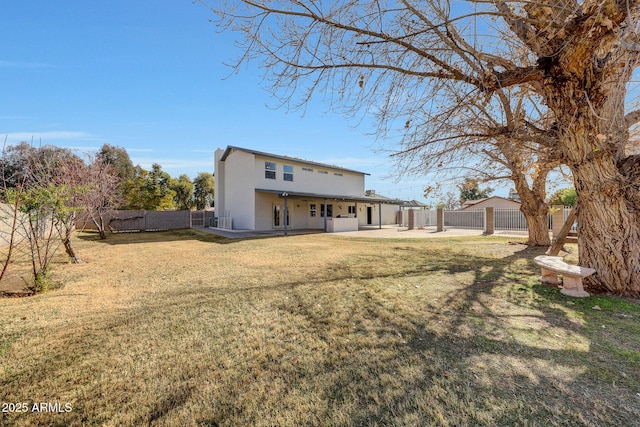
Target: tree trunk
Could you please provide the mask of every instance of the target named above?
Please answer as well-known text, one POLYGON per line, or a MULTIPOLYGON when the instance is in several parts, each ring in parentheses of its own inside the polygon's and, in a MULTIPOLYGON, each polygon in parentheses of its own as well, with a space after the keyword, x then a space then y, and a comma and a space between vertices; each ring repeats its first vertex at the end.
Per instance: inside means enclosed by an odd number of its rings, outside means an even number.
POLYGON ((587 285, 593 289, 604 290, 617 294, 640 297, 640 225, 629 208, 621 190, 624 186, 614 161, 600 158, 573 168, 576 191, 580 199, 580 208, 578 212, 578 240, 580 264, 596 269, 596 276, 587 280, 587 285))
POLYGON ((530 246, 551 246, 551 240, 549 236, 548 213, 547 205, 543 202, 539 207, 532 209, 527 209, 523 203, 521 206, 521 211, 526 219, 528 231, 528 239, 526 244, 530 246))
POLYGON ((99 236, 100 240, 106 240, 107 238, 106 232, 105 229, 105 222, 104 215, 101 213, 97 213, 97 218, 93 215, 92 214, 91 218, 99 233, 99 236))
POLYGON ((549 236, 548 219, 548 206, 545 201, 546 195, 546 179, 549 171, 552 167, 552 164, 546 165, 541 164, 537 173, 533 178, 532 184, 530 186, 525 174, 520 170, 516 168, 512 168, 512 179, 514 183, 521 200, 521 205, 520 210, 525 217, 527 223, 528 233, 528 239, 526 244, 530 246, 551 246, 551 241, 549 236))
MULTIPOLYGON (((599 49, 586 50, 566 49, 557 61, 550 61, 545 82, 546 101, 555 114, 558 128, 558 147, 561 151, 562 160, 572 171, 577 195, 580 201, 580 207, 577 213, 579 260, 580 265, 596 269, 596 274, 584 280, 586 287, 593 290, 606 291, 621 295, 640 297, 640 224, 636 213, 640 207, 625 191, 632 182, 618 170, 618 163, 624 156, 624 149, 629 139, 628 124, 625 117, 625 84, 632 76, 633 67, 601 67, 595 56, 599 49)), ((598 49, 611 48, 611 44, 602 38, 598 49)), ((594 41, 587 38, 579 41, 589 44, 594 41)), ((625 60, 625 55, 636 55, 625 51, 620 60, 625 60)))
POLYGON ((72 260, 73 263, 80 264, 85 262, 78 256, 73 247, 71 239, 71 234, 70 230, 65 233, 65 235, 63 239, 63 245, 67 254, 72 260))
POLYGON ((579 259, 580 265, 596 269, 596 274, 585 280, 587 287, 593 290, 606 291, 620 295, 640 296, 640 226, 635 213, 638 207, 632 199, 628 199, 625 190, 630 184, 629 179, 619 172, 617 159, 621 151, 616 149, 624 144, 629 135, 622 130, 623 115, 612 108, 605 107, 615 100, 613 96, 597 112, 597 118, 590 109, 574 112, 572 125, 567 127, 563 134, 566 162, 572 170, 576 192, 580 200, 580 208, 577 213, 579 259), (601 120, 605 116, 609 120, 601 120))

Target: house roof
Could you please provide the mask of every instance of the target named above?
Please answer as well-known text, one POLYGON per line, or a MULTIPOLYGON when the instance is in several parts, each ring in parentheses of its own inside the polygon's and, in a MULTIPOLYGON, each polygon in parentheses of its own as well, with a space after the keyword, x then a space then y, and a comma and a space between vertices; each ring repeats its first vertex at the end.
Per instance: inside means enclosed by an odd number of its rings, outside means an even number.
POLYGON ((403 203, 403 207, 427 207, 428 205, 413 199, 414 200, 406 201, 403 203))
POLYGON ((284 190, 262 189, 255 189, 255 192, 277 194, 282 198, 285 193, 287 197, 306 198, 318 198, 332 200, 339 200, 359 202, 370 203, 399 204, 403 204, 404 200, 394 199, 382 196, 350 195, 342 195, 318 193, 312 193, 284 190))
POLYGON ((233 146, 227 146, 220 160, 225 161, 232 151, 240 151, 259 156, 286 161, 294 162, 325 168, 329 168, 337 170, 365 175, 371 175, 368 173, 354 170, 333 165, 325 164, 292 157, 263 152, 245 148, 233 146))
POLYGON ((518 204, 522 204, 519 201, 499 196, 491 196, 491 197, 474 200, 468 200, 463 203, 461 209, 462 210, 469 208, 477 204, 493 199, 500 199, 504 200, 518 204))

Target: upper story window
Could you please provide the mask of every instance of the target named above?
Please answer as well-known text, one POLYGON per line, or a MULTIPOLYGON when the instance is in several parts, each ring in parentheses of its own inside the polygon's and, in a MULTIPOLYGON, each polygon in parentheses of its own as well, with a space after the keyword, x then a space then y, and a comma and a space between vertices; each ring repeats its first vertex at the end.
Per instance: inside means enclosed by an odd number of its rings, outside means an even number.
POLYGON ((328 171, 322 170, 318 170, 318 173, 323 174, 328 174, 328 171))
POLYGON ((341 173, 336 173, 335 171, 333 175, 336 176, 340 176, 340 177, 344 175, 341 173))
POLYGON ((289 165, 283 165, 283 170, 284 174, 283 177, 284 181, 293 181, 293 166, 289 165))
POLYGON ((313 169, 312 168, 302 167, 302 169, 301 167, 302 171, 311 172, 313 172, 313 169))
POLYGON ((276 179, 276 163, 274 162, 265 161, 265 178, 268 179, 276 179))

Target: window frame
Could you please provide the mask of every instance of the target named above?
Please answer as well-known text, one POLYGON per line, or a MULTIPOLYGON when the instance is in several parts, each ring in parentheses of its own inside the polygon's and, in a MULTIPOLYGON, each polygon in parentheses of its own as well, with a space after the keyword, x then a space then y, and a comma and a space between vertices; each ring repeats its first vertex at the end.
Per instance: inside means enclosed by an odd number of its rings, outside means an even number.
POLYGON ((294 167, 293 165, 283 164, 283 181, 292 182, 294 181, 294 167))
POLYGON ((276 162, 266 161, 265 162, 265 179, 271 179, 275 180, 277 178, 276 175, 277 166, 276 162))

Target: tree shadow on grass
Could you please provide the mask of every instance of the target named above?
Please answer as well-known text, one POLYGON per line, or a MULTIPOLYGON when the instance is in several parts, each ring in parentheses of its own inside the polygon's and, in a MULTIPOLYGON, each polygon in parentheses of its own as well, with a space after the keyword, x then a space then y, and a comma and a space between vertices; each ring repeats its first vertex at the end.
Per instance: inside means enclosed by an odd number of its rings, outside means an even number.
MULTIPOLYGON (((591 344, 584 348, 565 347, 536 340, 535 334, 545 337, 545 330, 550 329, 592 344, 598 339, 590 330, 577 324, 559 304, 564 300, 556 289, 530 284, 538 269, 530 264, 521 279, 511 277, 510 265, 517 260, 531 258, 541 251, 525 249, 490 264, 488 271, 476 271, 473 282, 449 293, 442 303, 444 310, 424 311, 424 317, 389 308, 382 292, 366 292, 360 303, 362 320, 355 332, 333 341, 335 357, 325 364, 326 371, 306 367, 313 375, 330 376, 333 382, 324 388, 324 399, 330 402, 329 417, 348 414, 352 425, 404 424, 403 420, 416 421, 420 424, 444 424, 505 425, 509 424, 572 425, 594 424, 615 425, 634 423, 639 414, 632 393, 619 390, 615 383, 601 383, 602 375, 596 374, 603 366, 590 360, 593 354, 591 344), (497 310, 489 305, 493 291, 499 287, 511 289, 502 295, 511 309, 506 311, 497 310), (506 324, 521 319, 538 323, 532 331, 533 337, 526 337, 527 322, 505 333, 495 333, 506 324), (433 328, 434 321, 445 322, 441 328, 433 328), (527 293, 527 298, 518 298, 520 292, 527 293), (516 335, 525 331, 524 338, 516 335)), ((300 293, 289 302, 280 304, 280 308, 302 318, 314 332, 329 342, 336 322, 335 313, 323 314, 317 303, 321 294, 305 295, 300 293)), ((375 274, 358 280, 384 279, 390 280, 442 271, 452 274, 470 271, 485 257, 451 256, 442 263, 387 276, 375 274)), ((635 368, 626 366, 626 377, 631 378, 635 368)), ((633 386, 639 382, 630 379, 626 385, 633 386)), ((346 330, 351 325, 342 325, 339 329, 346 330)), ((292 388, 297 383, 292 375, 292 388)), ((303 284, 289 283, 296 287, 303 284)))
POLYGON ((112 245, 120 245, 146 243, 194 240, 202 242, 214 243, 223 245, 242 242, 248 240, 258 240, 282 237, 284 236, 273 236, 269 235, 263 236, 255 236, 235 238, 229 238, 206 232, 195 229, 185 229, 183 230, 157 231, 135 232, 127 232, 109 233, 106 239, 100 239, 97 233, 87 231, 79 232, 77 236, 79 240, 112 245))
MULTIPOLYGON (((186 288, 168 288, 144 299, 139 306, 119 312, 79 337, 68 335, 69 346, 83 339, 90 354, 76 353, 72 361, 93 374, 103 368, 83 363, 98 354, 120 351, 124 360, 135 355, 129 348, 115 349, 104 337, 134 337, 148 345, 175 342, 174 347, 162 345, 166 359, 189 351, 191 370, 176 365, 170 370, 149 373, 165 377, 176 386, 149 399, 136 422, 162 421, 186 406, 202 411, 201 419, 221 425, 634 425, 640 416, 633 386, 640 386, 633 366, 624 366, 614 346, 596 352, 595 345, 612 346, 598 323, 606 321, 607 297, 595 299, 605 310, 592 313, 588 298, 571 306, 556 289, 535 284, 539 269, 530 261, 541 250, 522 247, 503 257, 481 256, 448 249, 426 255, 424 246, 396 249, 382 265, 379 254, 370 253, 322 267, 313 277, 301 277, 292 269, 291 276, 264 277, 264 282, 252 287, 237 281, 221 287, 208 286, 207 279, 186 288), (173 321, 160 334, 146 326, 173 321), (198 405, 202 402, 215 402, 215 411, 198 405), (613 376, 619 368, 629 379, 613 376), (194 338, 205 337, 201 346, 194 345, 194 338), (561 335, 552 343, 549 333, 561 335), (200 389, 210 381, 215 387, 200 389)), ((65 343, 58 344, 37 362, 21 366, 11 381, 33 381, 33 373, 41 374, 40 382, 61 376, 69 369, 65 343)), ((65 415, 67 421, 94 420, 87 412, 65 415)), ((85 390, 86 398, 107 399, 94 387, 85 390)), ((630 309, 629 328, 638 320, 639 312, 630 309)), ((137 400, 135 387, 125 392, 124 399, 137 400)), ((113 399, 94 406, 113 405, 113 399)))
MULTIPOLYGON (((225 401, 217 418, 221 425, 240 423, 259 417, 273 420, 295 420, 313 425, 341 424, 340 420, 349 420, 348 425, 569 425, 617 425, 633 423, 639 414, 633 395, 606 381, 598 372, 604 367, 605 359, 594 364, 592 343, 599 339, 592 330, 575 321, 561 304, 565 299, 556 289, 534 284, 539 270, 530 260, 543 250, 526 248, 499 259, 455 253, 389 273, 357 268, 379 259, 374 255, 331 265, 331 275, 250 287, 234 286, 213 291, 203 288, 187 292, 182 299, 168 298, 178 305, 200 303, 234 295, 267 302, 273 292, 281 292, 282 297, 271 303, 278 311, 296 319, 297 333, 309 335, 324 344, 325 351, 310 358, 311 348, 294 348, 289 356, 296 363, 282 363, 274 356, 268 364, 260 364, 258 383, 283 380, 287 387, 261 402, 263 412, 250 414, 244 394, 253 395, 260 384, 243 384, 240 390, 227 391, 235 398, 225 401), (409 279, 419 279, 427 293, 429 279, 436 273, 454 276, 460 273, 471 273, 474 279, 447 292, 438 305, 420 310, 390 304, 386 289, 409 279), (305 416, 298 412, 292 396, 310 391, 322 410, 305 416), (546 330, 551 330, 574 341, 587 343, 584 349, 552 343, 546 330)), ((286 337, 279 336, 276 330, 264 330, 263 339, 284 343, 286 337)), ((629 379, 634 372, 633 367, 623 367, 629 379)), ((625 386, 638 385, 637 380, 630 379, 625 386)))

